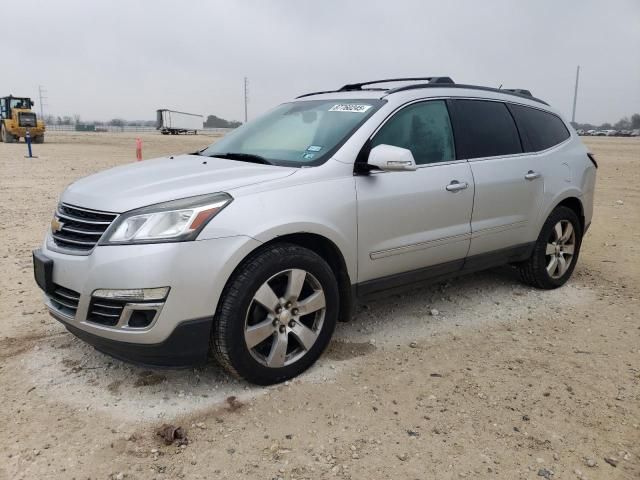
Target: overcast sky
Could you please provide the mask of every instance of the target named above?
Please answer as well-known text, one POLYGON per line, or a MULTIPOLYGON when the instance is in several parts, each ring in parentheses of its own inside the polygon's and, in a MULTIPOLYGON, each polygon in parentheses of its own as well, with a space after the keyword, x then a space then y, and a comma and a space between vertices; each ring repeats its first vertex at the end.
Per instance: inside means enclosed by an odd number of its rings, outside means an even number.
POLYGON ((310 91, 335 88, 345 83, 388 77, 448 75, 459 83, 526 88, 570 117, 576 66, 581 65, 580 87, 576 120, 582 122, 613 122, 640 110, 640 0, 513 1, 327 0, 238 0, 216 1, 174 0, 28 1, 28 7, 11 10, 14 2, 0 0, 4 16, 0 93, 37 97, 38 84, 47 90, 45 113, 60 115, 79 114, 82 119, 155 119, 155 109, 166 108, 243 120, 243 76, 249 77, 249 119, 294 96, 310 91))

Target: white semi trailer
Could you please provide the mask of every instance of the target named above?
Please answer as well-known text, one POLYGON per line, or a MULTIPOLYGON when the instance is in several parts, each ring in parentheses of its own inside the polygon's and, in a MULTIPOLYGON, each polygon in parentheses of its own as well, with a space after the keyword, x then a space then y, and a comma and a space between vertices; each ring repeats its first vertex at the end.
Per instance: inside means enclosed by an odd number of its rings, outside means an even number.
POLYGON ((157 112, 157 124, 156 128, 164 135, 173 134, 190 133, 197 134, 197 131, 203 128, 203 116, 201 115, 175 111, 166 109, 159 109, 157 112))

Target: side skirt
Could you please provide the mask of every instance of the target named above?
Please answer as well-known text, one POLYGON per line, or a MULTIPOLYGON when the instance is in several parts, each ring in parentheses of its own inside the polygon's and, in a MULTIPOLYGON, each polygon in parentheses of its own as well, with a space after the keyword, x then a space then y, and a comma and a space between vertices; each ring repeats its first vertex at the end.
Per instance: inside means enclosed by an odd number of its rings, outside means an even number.
POLYGON ((529 243, 472 256, 467 258, 440 264, 371 280, 357 284, 353 286, 353 294, 355 299, 363 299, 379 292, 417 283, 431 283, 441 281, 446 279, 503 265, 523 261, 530 257, 536 242, 529 243))

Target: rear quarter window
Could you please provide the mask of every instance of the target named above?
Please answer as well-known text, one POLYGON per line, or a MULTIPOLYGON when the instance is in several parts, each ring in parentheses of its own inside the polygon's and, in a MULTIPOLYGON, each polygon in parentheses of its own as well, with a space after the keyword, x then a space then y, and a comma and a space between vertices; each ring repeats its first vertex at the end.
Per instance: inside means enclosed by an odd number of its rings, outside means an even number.
POLYGON ((457 159, 469 159, 522 153, 523 150, 517 128, 512 116, 505 104, 497 101, 473 100, 451 100, 457 159))
POLYGON ((521 134, 523 141, 525 151, 532 152, 544 150, 563 142, 571 136, 563 121, 555 115, 538 109, 518 105, 510 104, 509 108, 513 114, 521 134))

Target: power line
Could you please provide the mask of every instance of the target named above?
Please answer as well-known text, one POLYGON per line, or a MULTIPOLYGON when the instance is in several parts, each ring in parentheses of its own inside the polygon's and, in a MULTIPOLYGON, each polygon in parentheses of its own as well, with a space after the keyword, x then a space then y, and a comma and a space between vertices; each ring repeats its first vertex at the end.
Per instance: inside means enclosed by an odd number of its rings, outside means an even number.
POLYGON ((248 106, 247 108, 248 100, 248 78, 244 76, 244 122, 247 123, 248 115, 248 106))
POLYGON ((577 102, 578 88, 579 78, 580 66, 578 65, 577 67, 574 94, 573 106, 572 115, 572 123, 575 123, 576 106, 577 102))
POLYGON ((43 86, 39 85, 38 88, 39 100, 40 116, 41 120, 44 120, 44 110, 45 102, 47 99, 46 95, 46 91, 43 87, 43 86))

